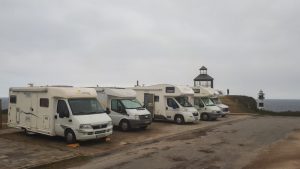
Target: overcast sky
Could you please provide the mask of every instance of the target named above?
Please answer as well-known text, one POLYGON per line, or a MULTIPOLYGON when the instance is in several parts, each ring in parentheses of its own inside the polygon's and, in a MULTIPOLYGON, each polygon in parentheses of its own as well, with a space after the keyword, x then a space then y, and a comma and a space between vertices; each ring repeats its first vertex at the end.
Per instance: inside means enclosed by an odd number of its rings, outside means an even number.
POLYGON ((300 77, 300 45, 300 0, 168 0, 74 0, 0 0, 0 96, 8 96, 8 87, 19 86, 26 86, 29 82, 38 85, 52 85, 57 84, 81 86, 133 86, 138 79, 141 84, 149 85, 160 83, 167 83, 183 85, 193 85, 193 80, 199 73, 199 68, 204 64, 208 69, 208 74, 215 78, 215 87, 225 91, 228 87, 232 94, 241 94, 256 97, 260 88, 265 91, 267 98, 293 98, 300 99, 300 91, 299 87, 300 77))

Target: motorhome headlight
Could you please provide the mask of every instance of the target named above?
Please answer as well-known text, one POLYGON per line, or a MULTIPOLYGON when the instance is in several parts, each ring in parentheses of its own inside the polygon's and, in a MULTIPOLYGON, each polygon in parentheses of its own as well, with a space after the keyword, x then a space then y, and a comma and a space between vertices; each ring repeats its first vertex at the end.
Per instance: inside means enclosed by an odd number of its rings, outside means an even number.
POLYGON ((108 126, 112 126, 112 122, 110 120, 107 124, 108 126))
POLYGON ((140 120, 139 115, 136 115, 134 116, 135 120, 140 120))
POLYGON ((81 130, 86 130, 93 129, 91 125, 89 124, 81 124, 80 127, 81 130))

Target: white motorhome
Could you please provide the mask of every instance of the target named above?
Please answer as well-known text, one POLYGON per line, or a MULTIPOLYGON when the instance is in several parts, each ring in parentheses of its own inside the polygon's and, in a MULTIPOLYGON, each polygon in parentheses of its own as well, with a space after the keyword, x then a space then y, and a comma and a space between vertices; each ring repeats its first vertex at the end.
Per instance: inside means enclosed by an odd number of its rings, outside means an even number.
POLYGON ((208 88, 204 88, 207 90, 211 93, 213 93, 211 97, 211 100, 220 108, 222 112, 220 116, 223 117, 224 117, 228 114, 230 113, 229 108, 230 107, 226 105, 221 102, 220 97, 223 96, 223 92, 220 90, 215 89, 207 87, 208 88))
POLYGON ((151 114, 148 110, 144 108, 136 98, 136 93, 133 89, 117 88, 100 88, 96 88, 98 99, 103 107, 107 109, 112 120, 114 126, 118 126, 121 130, 126 131, 132 128, 138 128, 145 129, 151 124, 152 120, 151 114))
POLYGON ((65 137, 67 143, 73 143, 77 140, 87 140, 100 138, 104 138, 112 134, 112 122, 110 117, 106 113, 97 100, 97 95, 94 89, 83 88, 65 87, 54 86, 52 87, 47 86, 45 87, 30 87, 10 88, 9 94, 10 98, 8 118, 8 126, 22 129, 27 133, 38 133, 53 136, 61 136, 65 137))
POLYGON ((149 110, 152 115, 153 119, 157 119, 174 121, 178 124, 181 124, 191 122, 197 122, 199 119, 199 114, 197 110, 191 105, 187 98, 194 95, 193 91, 191 88, 184 86, 178 86, 166 84, 158 84, 160 85, 146 86, 137 86, 133 88, 137 93, 137 99, 144 104, 145 107, 149 110))
POLYGON ((217 97, 215 96, 210 99, 222 110, 222 115, 220 116, 224 117, 228 114, 230 113, 229 108, 230 107, 226 105, 222 103, 222 102, 219 97, 220 96, 217 97))
POLYGON ((211 120, 216 120, 220 115, 221 117, 222 113, 221 109, 217 106, 215 104, 211 99, 212 96, 214 96, 214 91, 210 90, 212 88, 210 88, 199 86, 195 87, 193 87, 194 95, 194 96, 195 97, 191 98, 192 102, 197 110, 199 111, 201 119, 202 120, 206 121, 211 120))

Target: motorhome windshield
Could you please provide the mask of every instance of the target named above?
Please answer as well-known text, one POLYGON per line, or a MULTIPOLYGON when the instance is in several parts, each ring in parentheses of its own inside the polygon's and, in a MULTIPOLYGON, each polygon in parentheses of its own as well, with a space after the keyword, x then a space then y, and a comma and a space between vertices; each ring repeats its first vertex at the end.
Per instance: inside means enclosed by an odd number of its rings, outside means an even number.
POLYGON ((215 103, 209 98, 202 98, 202 100, 206 106, 215 106, 215 103))
POLYGON ((125 109, 135 109, 142 108, 142 105, 135 99, 122 99, 121 101, 122 103, 125 107, 125 109))
POLYGON ((212 98, 211 100, 216 104, 222 104, 222 103, 219 98, 212 98))
POLYGON ((189 97, 177 97, 175 98, 176 100, 181 106, 186 107, 193 107, 192 104, 189 103, 188 98, 189 97))
POLYGON ((73 115, 82 115, 97 114, 104 113, 105 111, 100 105, 97 99, 89 98, 87 99, 68 99, 69 104, 72 111, 73 115))

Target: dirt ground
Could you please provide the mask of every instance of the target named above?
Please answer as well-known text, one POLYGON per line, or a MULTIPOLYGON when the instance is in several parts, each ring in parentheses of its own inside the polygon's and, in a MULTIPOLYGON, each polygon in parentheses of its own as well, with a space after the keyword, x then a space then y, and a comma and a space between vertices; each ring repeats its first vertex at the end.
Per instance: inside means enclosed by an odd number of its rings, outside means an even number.
POLYGON ((255 117, 248 119, 215 127, 204 131, 202 130, 190 132, 170 138, 163 139, 157 142, 136 147, 89 160, 75 165, 71 163, 60 166, 55 166, 56 169, 62 168, 85 169, 83 168, 96 169, 100 168, 111 169, 117 168, 120 169, 135 169, 139 168, 148 169, 235 169, 271 168, 292 169, 300 168, 297 160, 299 157, 299 131, 300 127, 299 118, 287 117, 278 117, 267 116, 263 117, 255 117), (295 132, 298 132, 297 137, 295 136, 295 132))
POLYGON ((127 132, 122 132, 115 130, 110 142, 106 142, 98 140, 94 141, 81 142, 79 148, 69 148, 61 137, 51 137, 40 135, 25 136, 22 132, 15 131, 4 133, 10 129, 0 131, 0 168, 28 168, 32 167, 49 169, 80 168, 99 169, 97 168, 112 169, 136 169, 140 168, 147 169, 239 169, 278 169, 298 169, 300 165, 299 159, 300 155, 300 118, 294 117, 250 116, 231 116, 212 122, 201 122, 197 124, 177 125, 172 123, 160 122, 155 122, 147 131, 139 130, 127 132), (42 164, 52 163, 47 165, 42 164))
POLYGON ((0 130, 0 162, 4 168, 21 168, 29 163, 32 167, 33 166, 59 161, 61 158, 64 159, 79 157, 74 159, 76 162, 85 161, 93 157, 105 156, 117 152, 122 151, 124 149, 146 144, 151 144, 159 141, 160 139, 188 131, 197 130, 201 128, 212 127, 226 123, 247 118, 247 116, 231 116, 227 118, 222 118, 217 121, 204 122, 202 121, 196 124, 177 125, 173 123, 163 122, 155 122, 146 130, 137 130, 126 132, 121 132, 116 129, 111 137, 111 141, 107 142, 100 140, 95 140, 83 142, 80 142, 80 146, 76 148, 71 148, 66 145, 64 139, 60 137, 51 137, 38 134, 27 136, 21 131, 15 130, 12 132, 5 132, 11 129, 0 130))
POLYGON ((277 142, 273 144, 268 148, 263 151, 252 162, 243 169, 253 169, 251 168, 260 169, 299 169, 300 167, 300 130, 295 128, 294 132, 289 133, 286 138, 277 142))

